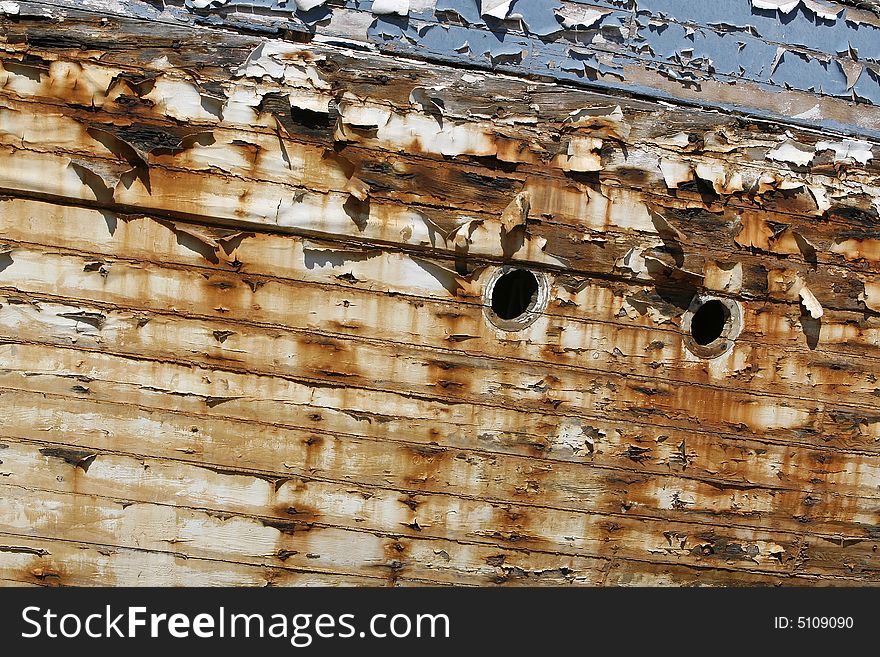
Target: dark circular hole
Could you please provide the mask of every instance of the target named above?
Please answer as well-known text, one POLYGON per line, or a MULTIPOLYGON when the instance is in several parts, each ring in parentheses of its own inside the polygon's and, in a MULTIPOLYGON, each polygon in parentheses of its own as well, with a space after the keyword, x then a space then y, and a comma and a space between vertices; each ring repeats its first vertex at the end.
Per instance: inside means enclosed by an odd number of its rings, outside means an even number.
POLYGON ((691 334, 696 343, 703 346, 710 344, 721 336, 730 316, 729 311, 720 300, 709 300, 697 309, 691 320, 691 334))
POLYGON ((531 272, 521 269, 516 269, 504 274, 498 278, 492 290, 491 297, 491 308, 500 319, 508 320, 515 319, 523 315, 537 298, 539 286, 537 278, 531 272))

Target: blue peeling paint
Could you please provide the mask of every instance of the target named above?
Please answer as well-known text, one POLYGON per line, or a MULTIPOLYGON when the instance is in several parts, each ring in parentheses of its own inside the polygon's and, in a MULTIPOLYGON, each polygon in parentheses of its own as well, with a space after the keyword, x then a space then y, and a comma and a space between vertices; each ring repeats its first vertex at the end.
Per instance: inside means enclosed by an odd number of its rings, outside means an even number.
MULTIPOLYGON (((433 60, 582 83, 597 87, 675 99, 674 92, 634 85, 627 80, 626 70, 652 70, 685 88, 700 90, 706 82, 735 84, 747 81, 763 92, 791 90, 880 105, 880 74, 870 67, 880 65, 880 25, 855 23, 853 10, 843 7, 835 19, 821 18, 802 3, 789 12, 754 8, 751 0, 713 0, 709 2, 674 0, 565 0, 566 9, 598 10, 600 17, 591 28, 565 29, 562 23, 563 0, 513 0, 508 21, 480 15, 481 0, 436 0, 436 8, 413 11, 406 18, 394 15, 372 16, 373 0, 345 0, 345 9, 368 13, 372 21, 365 37, 381 50, 433 60), (846 71, 856 74, 863 69, 849 87, 846 71)), ((186 0, 186 7, 168 5, 163 15, 183 21, 242 27, 264 30, 268 28, 319 32, 336 8, 327 4, 304 13, 296 9, 294 0, 230 0, 197 10, 186 0)), ((126 13, 156 20, 157 10, 142 0, 118 0, 126 13)), ((845 132, 868 134, 863 127, 847 126, 845 132)), ((723 106, 709 98, 701 99, 703 105, 723 106)), ((53 0, 58 3, 76 5, 73 0, 53 0)), ((768 115, 767 110, 755 110, 757 114, 768 115)))

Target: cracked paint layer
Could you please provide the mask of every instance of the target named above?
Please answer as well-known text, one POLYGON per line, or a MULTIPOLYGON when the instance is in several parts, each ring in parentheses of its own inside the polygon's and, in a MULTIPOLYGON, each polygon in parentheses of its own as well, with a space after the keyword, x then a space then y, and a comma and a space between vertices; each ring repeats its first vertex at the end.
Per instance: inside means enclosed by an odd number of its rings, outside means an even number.
MULTIPOLYGON (((816 0, 722 0, 711 5, 660 0, 635 0, 631 3, 573 0, 353 0, 330 4, 317 0, 194 0, 157 6, 144 0, 107 1, 107 11, 141 17, 161 18, 180 23, 245 28, 279 36, 299 34, 301 38, 338 38, 388 52, 539 76, 560 81, 709 103, 725 109, 757 111, 771 117, 807 114, 819 98, 821 111, 816 117, 824 127, 865 135, 880 135, 880 112, 851 111, 853 104, 880 105, 880 20, 874 13, 847 5, 816 0), (787 92, 790 108, 782 112, 774 97, 787 92)), ((74 0, 52 0, 59 7, 76 7, 74 0)), ((25 12, 37 10, 24 2, 25 12)))

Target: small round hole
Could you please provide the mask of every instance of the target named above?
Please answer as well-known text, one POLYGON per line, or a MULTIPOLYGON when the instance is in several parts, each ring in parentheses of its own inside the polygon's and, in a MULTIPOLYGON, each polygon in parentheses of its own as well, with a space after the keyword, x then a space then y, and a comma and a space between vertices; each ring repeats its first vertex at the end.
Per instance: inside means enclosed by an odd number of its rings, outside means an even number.
POLYGON ((514 269, 504 274, 496 281, 491 294, 491 307, 493 311, 501 320, 514 320, 524 315, 537 300, 539 286, 538 281, 534 274, 526 270, 520 269, 514 269))
POLYGON ((691 321, 691 335, 696 343, 703 346, 708 345, 721 337, 730 316, 728 309, 718 300, 710 300, 705 303, 695 312, 691 321))
POLYGON ((486 283, 484 295, 484 313, 489 322, 497 328, 507 331, 520 331, 534 323, 541 315, 549 300, 549 286, 546 276, 540 272, 535 272, 512 266, 503 266, 493 271, 486 283))
POLYGON ((682 318, 683 337, 686 348, 695 356, 709 359, 716 358, 730 351, 734 347, 734 342, 742 330, 743 320, 742 308, 735 300, 698 294, 692 300, 689 308, 682 318))

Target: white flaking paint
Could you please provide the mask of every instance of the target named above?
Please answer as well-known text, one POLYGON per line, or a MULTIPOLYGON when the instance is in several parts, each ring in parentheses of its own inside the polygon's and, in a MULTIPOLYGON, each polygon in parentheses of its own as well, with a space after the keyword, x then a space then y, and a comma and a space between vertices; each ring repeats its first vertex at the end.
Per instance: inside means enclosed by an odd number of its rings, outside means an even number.
POLYGON ((800 4, 800 0, 752 0, 752 5, 754 8, 771 10, 778 10, 784 14, 790 13, 792 11, 800 4))
POLYGON ((742 263, 735 263, 732 267, 724 266, 711 260, 706 265, 704 275, 704 286, 708 289, 717 291, 737 293, 742 290, 743 276, 743 270, 742 263))
POLYGON ((502 20, 508 17, 512 0, 481 0, 481 15, 486 16, 491 16, 502 20))
POLYGON ((296 7, 301 11, 308 11, 314 8, 321 6, 325 4, 326 0, 295 0, 296 7))
POLYGON ((610 10, 596 9, 587 7, 566 5, 555 13, 563 19, 562 24, 565 28, 569 29, 577 27, 585 29, 592 27, 602 20, 602 18, 613 12, 610 10))
POLYGON ((760 9, 777 10, 784 14, 790 13, 801 5, 817 15, 818 17, 834 21, 844 8, 841 6, 815 0, 752 0, 752 7, 760 9))
POLYGON ((502 228, 505 233, 509 233, 514 227, 526 224, 530 207, 529 193, 525 191, 519 193, 503 211, 501 217, 502 228))
POLYGON ((336 128, 337 139, 348 139, 357 136, 346 131, 348 126, 359 128, 378 128, 374 140, 398 151, 417 148, 425 152, 453 156, 465 154, 480 156, 491 156, 498 152, 496 142, 490 128, 474 123, 455 124, 444 121, 442 128, 434 117, 413 113, 404 114, 361 101, 349 93, 339 105, 341 119, 336 128))
POLYGON ((342 119, 345 124, 358 128, 377 128, 387 125, 391 116, 391 110, 386 108, 367 104, 351 94, 347 93, 342 101, 339 105, 339 112, 342 119))
POLYGON ((730 171, 727 165, 714 161, 710 162, 701 162, 696 165, 695 172, 697 177, 708 182, 712 183, 714 191, 718 194, 730 194, 744 190, 742 174, 738 171, 730 171))
POLYGON ((560 155, 557 159, 557 164, 565 171, 589 172, 602 170, 600 151, 603 143, 601 139, 590 137, 574 137, 569 140, 565 153, 560 155))
POLYGON ((831 208, 831 203, 828 198, 824 187, 817 185, 811 185, 807 187, 816 202, 817 208, 817 212, 822 213, 831 208))
POLYGON ((872 145, 866 142, 857 140, 844 140, 840 142, 821 141, 816 146, 816 151, 827 150, 831 150, 835 152, 834 161, 853 160, 865 165, 866 163, 873 158, 872 145))
POLYGON ((329 84, 321 78, 314 64, 324 58, 315 56, 307 50, 298 45, 274 41, 263 43, 251 52, 244 63, 235 74, 240 77, 259 78, 267 76, 277 80, 282 80, 287 84, 295 84, 309 86, 318 89, 330 89, 329 84))
POLYGON ((806 285, 804 285, 798 293, 804 306, 807 310, 813 319, 818 319, 822 317, 824 313, 822 306, 806 285))
POLYGON ((270 53, 265 52, 267 44, 264 43, 253 50, 248 56, 244 63, 235 74, 238 76, 258 79, 266 76, 280 80, 283 76, 284 70, 284 66, 280 63, 273 60, 270 53))
POLYGON ((859 296, 859 300, 863 301, 868 308, 876 311, 880 311, 880 283, 874 282, 864 282, 864 292, 859 296))
POLYGON ((20 8, 19 4, 15 2, 8 1, 0 2, 0 14, 15 15, 19 14, 20 8))
POLYGON ((164 77, 159 77, 152 90, 144 98, 154 103, 156 108, 167 116, 181 121, 196 120, 202 120, 209 121, 214 119, 213 115, 202 106, 202 96, 194 83, 182 80, 164 77))
POLYGON ((808 287, 806 281, 799 272, 791 270, 768 270, 768 292, 779 294, 788 299, 800 301, 813 319, 818 319, 823 316, 824 311, 819 301, 808 287))
POLYGON ((646 274, 648 270, 646 260, 644 256, 644 249, 633 247, 623 256, 615 262, 615 269, 622 270, 627 270, 638 276, 642 274, 646 274))
POLYGON ((830 20, 835 20, 840 14, 843 11, 844 7, 828 2, 823 2, 816 0, 803 0, 803 3, 806 8, 815 13, 818 17, 830 20))
POLYGON ((691 142, 689 133, 684 132, 680 132, 668 138, 661 138, 654 141, 657 143, 665 146, 669 146, 677 148, 685 148, 689 146, 691 142))
POLYGON ((767 158, 775 161, 786 162, 804 166, 810 163, 815 155, 814 151, 805 149, 806 147, 791 140, 787 140, 776 148, 767 153, 767 158))
POLYGON ((379 15, 392 14, 397 14, 401 16, 408 16, 410 9, 410 0, 374 0, 371 10, 373 14, 379 15))
POLYGON ((694 170, 690 163, 677 160, 663 158, 660 160, 659 167, 663 176, 666 186, 670 189, 675 189, 681 184, 693 180, 695 175, 694 170))

